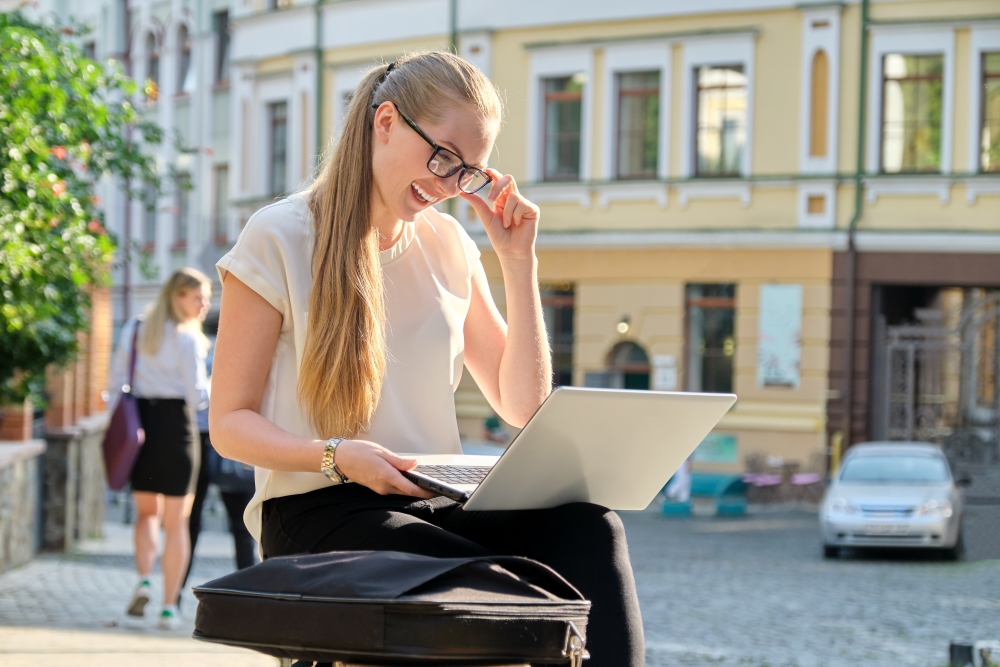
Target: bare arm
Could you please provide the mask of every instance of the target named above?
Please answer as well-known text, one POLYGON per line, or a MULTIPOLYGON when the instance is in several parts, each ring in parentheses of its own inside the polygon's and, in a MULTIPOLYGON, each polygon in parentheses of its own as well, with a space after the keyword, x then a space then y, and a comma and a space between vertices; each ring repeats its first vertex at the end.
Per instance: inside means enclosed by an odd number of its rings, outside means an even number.
POLYGON ((466 364, 489 402, 501 418, 519 428, 526 423, 551 391, 551 369, 550 354, 540 300, 534 246, 539 216, 538 208, 518 193, 513 178, 491 170, 496 180, 489 197, 492 207, 477 196, 464 196, 474 207, 482 221, 500 260, 507 298, 507 324, 503 321, 493 301, 482 266, 477 267, 472 279, 473 295, 465 325, 466 364))
MULTIPOLYGON (((227 274, 224 281, 215 356, 209 417, 213 444, 223 456, 272 470, 296 472, 319 472, 326 441, 297 436, 279 427, 261 415, 260 410, 268 373, 282 324, 282 315, 262 297, 231 274, 227 274)), ((416 460, 402 458, 374 443, 362 440, 349 440, 338 445, 336 461, 339 468, 351 479, 381 493, 400 493, 423 497, 432 495, 409 482, 397 471, 410 469, 416 465, 416 460)))

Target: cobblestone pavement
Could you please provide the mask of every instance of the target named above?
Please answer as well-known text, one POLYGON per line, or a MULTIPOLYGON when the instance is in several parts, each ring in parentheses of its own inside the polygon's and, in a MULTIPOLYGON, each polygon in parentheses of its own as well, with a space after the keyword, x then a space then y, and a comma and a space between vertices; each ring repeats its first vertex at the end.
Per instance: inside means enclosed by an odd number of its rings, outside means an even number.
MULTIPOLYGON (((948 564, 931 557, 867 552, 825 562, 820 555, 815 514, 804 511, 778 511, 731 519, 704 518, 667 520, 652 512, 623 514, 643 611, 649 667, 748 665, 775 667, 944 667, 949 640, 959 638, 1000 638, 1000 559, 948 564)), ((74 556, 43 555, 22 568, 0 575, 0 664, 5 667, 174 665, 216 667, 276 667, 278 661, 255 653, 190 640, 195 599, 186 593, 184 627, 170 634, 157 630, 151 622, 138 628, 125 625, 122 610, 135 582, 130 555, 130 528, 108 523, 106 540, 86 543, 74 556)), ((232 570, 231 541, 224 532, 203 533, 190 583, 197 584, 232 570)), ((996 535, 1000 532, 1000 507, 992 516, 980 515, 966 527, 996 535)))
MULTIPOLYGON (((624 516, 645 625, 648 667, 738 665, 778 667, 942 667, 947 664, 950 639, 1000 639, 1000 559, 955 563, 943 562, 933 555, 864 551, 826 562, 821 556, 816 515, 802 510, 755 514, 739 519, 664 519, 653 513, 629 513, 624 516)), ((968 533, 1000 533, 1000 507, 971 513, 965 525, 968 533)))
MULTIPOLYGON (((185 594, 181 628, 172 632, 159 631, 150 611, 158 612, 162 598, 159 577, 153 577, 154 596, 147 610, 147 622, 138 624, 126 620, 124 608, 136 582, 131 555, 131 527, 109 522, 105 527, 106 539, 84 543, 77 553, 70 555, 42 555, 23 567, 0 575, 0 664, 4 667, 94 666, 107 667, 163 666, 234 667, 277 667, 278 660, 252 652, 191 640, 195 602, 189 591, 185 594)), ((231 539, 227 533, 204 532, 199 541, 197 557, 188 584, 196 585, 234 570, 231 539)))

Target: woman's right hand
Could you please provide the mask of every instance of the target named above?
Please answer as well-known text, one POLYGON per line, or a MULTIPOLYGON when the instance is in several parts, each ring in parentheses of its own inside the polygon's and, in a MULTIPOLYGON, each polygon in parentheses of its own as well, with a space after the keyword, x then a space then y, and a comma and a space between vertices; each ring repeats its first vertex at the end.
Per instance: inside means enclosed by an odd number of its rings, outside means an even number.
POLYGON ((423 498, 433 498, 436 494, 415 485, 399 472, 412 470, 417 464, 416 459, 400 456, 373 442, 362 440, 345 440, 336 447, 335 462, 338 469, 352 482, 359 483, 382 495, 399 494, 423 498))

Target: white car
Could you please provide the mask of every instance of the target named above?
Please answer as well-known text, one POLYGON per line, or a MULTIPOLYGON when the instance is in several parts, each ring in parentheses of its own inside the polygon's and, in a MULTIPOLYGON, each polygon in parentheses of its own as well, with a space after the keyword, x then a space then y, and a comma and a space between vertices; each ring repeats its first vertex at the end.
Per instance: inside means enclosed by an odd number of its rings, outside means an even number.
POLYGON ((876 442, 855 445, 849 449, 825 494, 820 509, 819 519, 825 558, 837 557, 842 547, 916 547, 942 550, 948 558, 959 559, 963 552, 962 523, 964 506, 961 494, 943 454, 938 446, 930 443, 876 442))

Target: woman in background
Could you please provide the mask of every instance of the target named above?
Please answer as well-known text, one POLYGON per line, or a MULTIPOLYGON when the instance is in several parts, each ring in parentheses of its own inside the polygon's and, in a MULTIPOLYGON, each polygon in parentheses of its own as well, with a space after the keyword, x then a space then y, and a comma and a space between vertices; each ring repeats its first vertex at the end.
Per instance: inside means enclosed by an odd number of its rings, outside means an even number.
POLYGON ((196 411, 207 404, 209 388, 205 365, 208 342, 200 326, 210 307, 211 283, 205 275, 193 269, 185 268, 175 272, 164 285, 157 300, 147 311, 144 317, 131 320, 123 327, 120 344, 113 362, 109 393, 115 397, 127 380, 133 333, 138 325, 137 351, 132 393, 136 397, 145 439, 131 474, 130 481, 137 512, 135 528, 135 561, 139 579, 127 609, 128 616, 141 619, 151 596, 150 576, 156 558, 161 525, 166 536, 161 562, 163 574, 163 608, 158 621, 161 629, 175 629, 179 622, 176 602, 190 556, 188 526, 200 461, 200 448, 194 425, 196 411))

